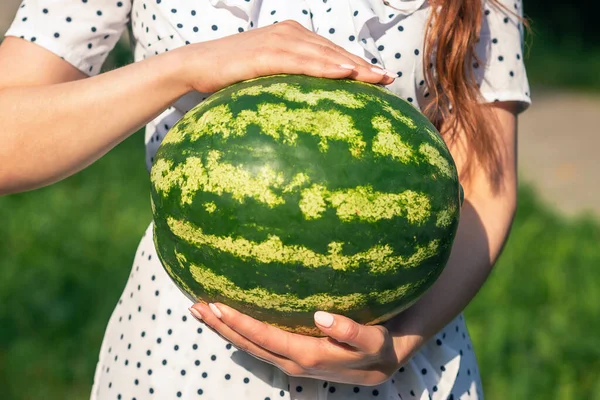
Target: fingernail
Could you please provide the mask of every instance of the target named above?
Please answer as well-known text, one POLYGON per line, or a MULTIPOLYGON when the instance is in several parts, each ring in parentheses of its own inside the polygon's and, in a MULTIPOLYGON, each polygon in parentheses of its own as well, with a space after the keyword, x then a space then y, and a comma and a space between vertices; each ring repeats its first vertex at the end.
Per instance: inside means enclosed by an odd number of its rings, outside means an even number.
POLYGON ((219 310, 215 304, 211 303, 209 303, 209 306, 210 308, 217 318, 221 319, 222 318, 222 314, 220 310, 219 310))
POLYGON ((334 321, 334 316, 326 312, 321 311, 317 311, 314 315, 314 319, 316 323, 324 327, 331 327, 334 321))
POLYGON ((370 71, 372 71, 378 74, 382 75, 386 75, 386 71, 380 68, 374 67, 370 69, 372 70, 370 71))
POLYGON ((197 320, 202 321, 203 319, 199 311, 192 307, 190 307, 189 310, 190 312, 197 320))
POLYGON ((349 64, 341 64, 339 65, 341 68, 348 69, 355 69, 356 67, 356 66, 349 64))
POLYGON ((397 78, 397 73, 391 71, 386 69, 387 70, 384 70, 386 75, 392 78, 397 78))

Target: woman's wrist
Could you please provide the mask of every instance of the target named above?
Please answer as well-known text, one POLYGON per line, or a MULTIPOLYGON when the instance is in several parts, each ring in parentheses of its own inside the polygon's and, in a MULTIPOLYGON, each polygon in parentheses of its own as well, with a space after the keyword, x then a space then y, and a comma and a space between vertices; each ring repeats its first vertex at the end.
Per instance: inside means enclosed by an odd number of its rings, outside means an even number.
POLYGON ((160 64, 159 68, 163 71, 166 71, 166 75, 169 82, 182 96, 194 90, 193 83, 194 79, 202 75, 202 71, 198 67, 195 61, 197 57, 198 45, 189 45, 162 54, 155 58, 159 59, 160 64))

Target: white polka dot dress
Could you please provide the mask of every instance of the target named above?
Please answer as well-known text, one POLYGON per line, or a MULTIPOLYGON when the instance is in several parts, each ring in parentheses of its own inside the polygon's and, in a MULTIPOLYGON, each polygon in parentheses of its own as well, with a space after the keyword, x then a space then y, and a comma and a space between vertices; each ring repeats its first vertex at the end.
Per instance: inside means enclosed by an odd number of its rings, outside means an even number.
MULTIPOLYGON (((171 281, 158 260, 151 237, 151 224, 139 245, 128 282, 108 324, 100 352, 91 395, 92 400, 171 399, 261 400, 414 399, 483 399, 476 360, 462 314, 437 334, 402 368, 383 384, 371 387, 340 384, 311 379, 289 377, 275 367, 238 350, 188 315, 190 302, 171 281)), ((135 62, 191 43, 215 39, 285 20, 292 19, 374 64, 396 72, 398 77, 389 88, 421 109, 429 97, 423 74, 423 41, 426 21, 431 10, 426 0, 388 0, 388 5, 376 0, 24 0, 7 35, 20 37, 47 48, 90 76, 99 73, 102 63, 130 21, 132 28, 135 62)), ((530 102, 528 82, 522 58, 522 28, 515 16, 484 2, 485 14, 477 51, 480 61, 474 68, 485 101, 518 101, 524 109, 530 102)), ((168 130, 184 113, 207 97, 210 93, 193 93, 183 97, 148 124, 146 130, 147 168, 152 165, 154 153, 168 130)), ((504 5, 518 14, 523 13, 520 1, 501 0, 504 5)))

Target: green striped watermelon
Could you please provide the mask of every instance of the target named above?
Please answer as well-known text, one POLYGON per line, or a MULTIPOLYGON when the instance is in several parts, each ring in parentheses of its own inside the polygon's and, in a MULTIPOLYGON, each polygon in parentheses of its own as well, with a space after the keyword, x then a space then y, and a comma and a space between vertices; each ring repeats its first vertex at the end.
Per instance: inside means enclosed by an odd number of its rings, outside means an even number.
POLYGON ((193 301, 222 302, 260 320, 289 331, 318 336, 320 332, 313 323, 313 312, 323 310, 343 314, 363 324, 383 323, 416 301, 436 280, 448 260, 459 219, 461 192, 454 161, 435 127, 413 106, 381 86, 350 80, 336 80, 294 75, 275 75, 238 83, 219 91, 187 113, 167 134, 156 154, 151 172, 151 186, 155 245, 162 264, 175 283, 193 301))

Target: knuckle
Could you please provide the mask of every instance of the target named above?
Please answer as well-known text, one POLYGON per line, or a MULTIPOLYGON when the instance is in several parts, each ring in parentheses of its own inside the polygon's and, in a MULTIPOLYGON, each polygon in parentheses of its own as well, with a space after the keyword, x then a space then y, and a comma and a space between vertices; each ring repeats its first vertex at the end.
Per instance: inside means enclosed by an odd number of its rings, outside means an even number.
POLYGON ((287 375, 295 377, 299 377, 305 375, 306 371, 300 366, 296 364, 292 364, 282 368, 287 375))
POLYGON ((287 19, 275 25, 280 25, 280 28, 284 28, 285 29, 302 27, 302 25, 296 21, 291 19, 287 19))
POLYGON ((299 366, 305 370, 309 371, 318 369, 322 364, 320 360, 314 356, 308 355, 299 360, 298 361, 299 366))
POLYGON ((319 53, 325 56, 328 56, 335 52, 334 51, 331 47, 324 45, 319 45, 319 53))
POLYGON ((358 325, 354 323, 350 323, 345 326, 342 330, 341 334, 343 340, 352 341, 353 341, 357 338, 359 333, 359 329, 358 325))

